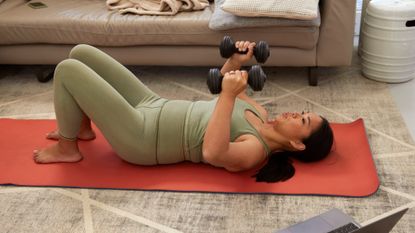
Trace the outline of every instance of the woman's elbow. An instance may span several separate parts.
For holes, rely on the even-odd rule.
[[[202,149],[203,157],[204,161],[214,166],[225,168],[227,170],[231,172],[239,172],[243,171],[248,170],[252,167],[251,166],[245,162],[240,161],[238,162],[233,160],[227,159],[226,158],[226,153],[222,153],[215,150],[211,150],[206,148],[207,149]]]
[[[227,171],[232,172],[236,172],[234,173],[238,172],[241,172],[246,170],[248,170],[242,167],[234,166],[226,166],[224,167]]]
[[[208,146],[204,145],[202,148],[202,155],[205,160],[217,161],[218,160],[223,157],[223,155],[227,152],[222,148],[220,148],[216,146]]]
[[[253,165],[246,161],[242,161],[236,162],[237,161],[232,161],[232,162],[224,166],[225,169],[231,172],[241,172],[249,170],[253,168]]]
[[[223,154],[213,149],[214,150],[208,149],[203,149],[202,152],[204,161],[211,165],[218,167],[221,167],[226,168],[226,163],[227,162],[223,161]]]
[[[206,162],[211,163],[215,160],[216,157],[217,159],[216,153],[215,151],[207,148],[203,148],[202,150],[202,154],[203,158]]]

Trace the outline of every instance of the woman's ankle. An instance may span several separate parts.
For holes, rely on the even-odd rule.
[[[75,153],[79,153],[78,140],[77,138],[73,139],[63,138],[65,137],[60,136],[59,140],[58,141],[58,146],[61,152],[66,154],[67,153],[71,154]]]
[[[86,141],[92,140],[96,138],[96,135],[93,129],[81,129],[79,133],[78,134],[78,139]],[[60,139],[60,135],[58,130],[57,129],[53,131],[46,134],[46,138],[52,140],[58,140]]]
[[[86,127],[85,129],[81,129],[79,133],[78,134],[78,139],[83,140],[92,140],[96,138],[96,135],[93,129],[91,128],[87,129]]]

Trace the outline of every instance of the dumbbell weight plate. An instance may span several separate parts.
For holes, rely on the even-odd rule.
[[[257,45],[255,47],[254,53],[255,57],[259,63],[265,63],[269,56],[270,56],[270,52],[268,44],[264,41],[259,41]]]
[[[221,74],[219,69],[215,68],[216,69],[210,69],[209,72],[208,76],[207,83],[209,90],[212,94],[217,94],[221,92],[222,75]]]
[[[261,91],[263,88],[266,80],[266,76],[262,69],[259,65],[253,65],[250,70],[249,72],[249,76],[248,83],[254,91]]]
[[[220,45],[220,55],[224,58],[228,58],[232,56],[236,48],[235,49],[235,45],[230,36],[225,36],[222,41]]]

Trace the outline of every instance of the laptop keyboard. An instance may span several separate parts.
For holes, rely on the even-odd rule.
[[[354,224],[352,223],[348,223],[350,224],[347,224],[336,229],[329,232],[327,233],[347,233],[354,232],[356,230],[360,228],[358,227]]]

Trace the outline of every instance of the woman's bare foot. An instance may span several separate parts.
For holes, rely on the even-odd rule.
[[[47,163],[68,162],[77,162],[83,159],[78,147],[77,141],[70,141],[62,139],[59,139],[58,143],[55,144],[40,150],[33,150],[34,161],[37,163]]]
[[[79,132],[78,137],[79,140],[88,141],[93,140],[97,137],[96,136],[95,132],[91,129],[84,129]],[[55,140],[59,140],[59,133],[57,129],[53,131],[45,135],[47,139]]]

